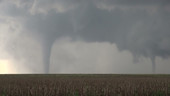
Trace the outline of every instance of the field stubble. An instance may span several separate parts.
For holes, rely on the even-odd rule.
[[[45,75],[47,76],[41,75],[32,75],[34,76],[27,75],[11,76],[5,75],[7,76],[0,76],[0,96],[170,96],[170,76],[139,76],[119,75],[89,75],[84,75],[86,76],[80,75],[51,75],[52,76]]]

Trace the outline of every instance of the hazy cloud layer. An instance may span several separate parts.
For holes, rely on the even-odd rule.
[[[100,42],[94,42],[88,43],[80,40],[78,41],[74,41],[70,38],[66,37],[68,38],[63,38],[56,41],[53,47],[52,53],[51,64],[51,68],[50,68],[52,73],[60,72],[61,73],[141,73],[141,74],[151,73],[151,61],[150,59],[141,57],[140,60],[139,64],[134,64],[133,61],[133,57],[131,53],[127,50],[122,51],[120,52],[116,45],[108,42],[104,42],[98,43]]]
[[[121,72],[129,72],[134,73],[138,71],[124,71],[129,68],[135,69],[138,66],[149,66],[152,64],[154,69],[156,62],[156,64],[169,60],[170,50],[170,31],[170,4],[169,0],[128,0],[128,2],[124,0],[53,0],[15,0],[15,2],[10,0],[0,0],[0,8],[3,9],[0,13],[0,49],[3,54],[0,58],[7,59],[12,58],[12,60],[21,61],[18,66],[24,65],[23,66],[33,72],[43,72],[43,67],[46,73],[53,66],[57,66],[52,68],[50,72],[97,72]],[[66,37],[71,38],[71,41],[61,41]],[[117,67],[122,71],[113,71],[116,70],[115,66],[125,66],[123,67]],[[120,61],[114,61],[114,57],[120,59]],[[128,59],[129,63],[125,64]],[[140,58],[144,58],[142,62]],[[139,63],[135,65],[131,63]],[[164,68],[159,66],[157,70],[160,68]],[[140,62],[134,62],[132,61],[139,61]],[[70,62],[69,66],[66,65]],[[75,47],[78,47],[77,51]],[[74,57],[78,55],[80,57]],[[143,62],[147,64],[140,63]],[[59,71],[54,71],[55,69]]]

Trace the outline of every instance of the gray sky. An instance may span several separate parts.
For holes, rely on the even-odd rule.
[[[0,73],[73,73],[111,73],[144,74],[159,73],[170,74],[170,61],[170,21],[170,0],[127,0],[129,1],[121,0],[47,0],[0,0],[0,6],[1,10],[0,15]]]

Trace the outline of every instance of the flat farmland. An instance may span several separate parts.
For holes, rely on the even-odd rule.
[[[20,75],[0,75],[0,96],[170,96],[170,75],[142,75],[114,74],[51,74],[47,75],[39,74],[24,74]]]

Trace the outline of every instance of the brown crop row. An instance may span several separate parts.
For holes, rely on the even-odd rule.
[[[21,76],[0,76],[0,96],[170,96],[170,76],[168,77],[152,77],[146,76],[148,77],[142,76],[136,76],[138,77],[132,76],[111,76],[106,77],[98,76],[99,77],[93,76],[67,76],[57,76],[48,76],[50,77],[44,76],[37,76],[39,77],[34,76],[30,77],[26,75],[24,76],[25,75]]]

